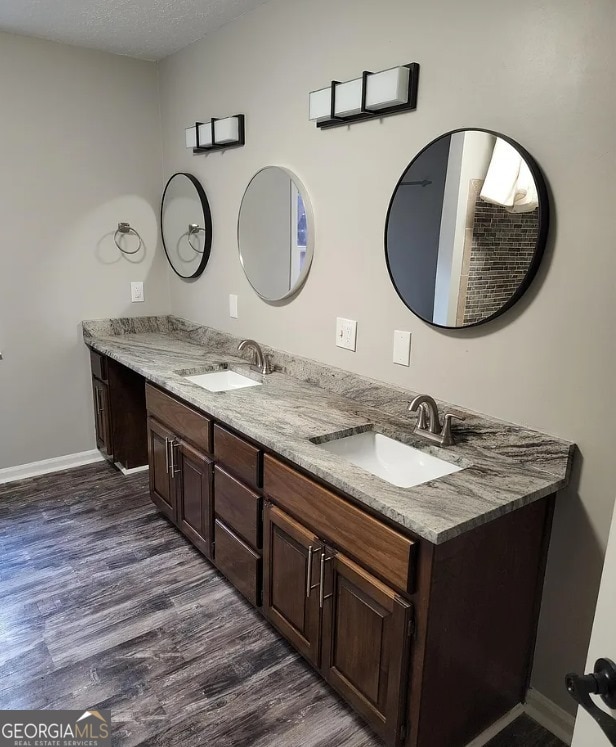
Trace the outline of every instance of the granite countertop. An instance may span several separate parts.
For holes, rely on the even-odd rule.
[[[461,414],[465,421],[455,424],[456,446],[441,449],[413,434],[414,421],[405,410],[415,393],[263,346],[263,351],[271,356],[276,372],[262,378],[262,386],[213,394],[183,377],[219,369],[221,364],[247,374],[247,360],[237,356],[238,338],[173,317],[143,317],[83,322],[83,338],[89,346],[143,375],[146,379],[242,433],[424,539],[440,544],[470,529],[563,488],[567,484],[574,448],[574,444],[441,402],[438,408]],[[317,446],[337,434],[348,434],[372,429],[464,467],[453,474],[410,488],[399,488]]]

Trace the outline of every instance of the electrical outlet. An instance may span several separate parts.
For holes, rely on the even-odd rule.
[[[143,282],[131,282],[131,303],[140,302],[144,302],[144,291]]]
[[[393,362],[400,365],[406,366],[410,366],[410,356],[411,334],[410,332],[406,331],[395,330],[393,340]]]
[[[336,346],[353,351],[356,351],[357,326],[357,321],[341,318],[337,318],[336,331]]]
[[[229,298],[229,313],[231,318],[238,318],[238,296],[230,293]]]

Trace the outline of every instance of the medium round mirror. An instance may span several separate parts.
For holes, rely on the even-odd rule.
[[[294,295],[305,282],[313,258],[314,232],[311,206],[306,192],[300,180],[290,171],[281,167],[266,167],[257,173],[250,182],[242,200],[238,222],[238,240],[240,260],[248,281],[259,296],[268,302],[280,301]]]
[[[396,290],[407,307],[426,322],[444,328],[471,327],[495,318],[515,303],[528,287],[538,267],[546,242],[549,216],[547,190],[539,168],[527,152],[511,139],[492,131],[469,129],[447,133],[426,146],[413,160],[404,172],[395,189],[388,209],[385,236],[387,266]]]
[[[195,177],[187,173],[176,173],[168,180],[163,195],[161,206],[161,228],[163,244],[169,263],[177,274],[183,278],[195,278],[202,273],[209,259],[212,237],[212,220],[208,201],[202,186]]]

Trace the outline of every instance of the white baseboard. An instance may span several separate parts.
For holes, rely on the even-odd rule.
[[[113,465],[125,476],[129,476],[134,474],[143,472],[148,471],[149,465],[145,465],[133,468],[128,469],[124,467],[121,463],[117,462]]]
[[[466,747],[482,747],[497,735],[517,718],[524,713],[524,704],[517,704],[510,712],[506,714],[466,745]]]
[[[544,728],[552,733],[567,745],[571,744],[574,730],[575,718],[563,709],[534,689],[530,689],[527,694],[527,700],[525,704],[518,704],[513,709],[470,742],[465,747],[482,747],[513,722],[516,718],[525,713]]]
[[[527,694],[527,698],[524,709],[527,714],[542,726],[568,745],[572,743],[573,732],[576,718],[536,690],[531,688]]]
[[[104,461],[104,457],[97,449],[78,453],[30,463],[8,468],[0,469],[0,484],[3,484],[32,477],[65,470],[97,462]]]

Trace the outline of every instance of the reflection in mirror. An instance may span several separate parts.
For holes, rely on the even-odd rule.
[[[248,280],[259,296],[268,301],[280,301],[296,293],[305,281],[312,261],[313,249],[313,232],[311,207],[304,187],[296,176],[283,167],[266,167],[257,173],[248,185],[242,201],[238,223],[238,240],[241,263]]]
[[[184,173],[176,173],[167,182],[163,196],[161,208],[161,226],[163,243],[167,257],[172,267],[179,276],[185,278],[194,278],[202,273],[208,261],[211,247],[212,227],[210,210],[206,195],[201,185],[194,176]]]
[[[398,183],[389,207],[386,229],[386,257],[392,281],[399,295],[409,309],[426,321],[438,326],[451,328],[477,325],[497,316],[519,299],[534,276],[545,245],[548,222],[547,192],[540,171],[529,155],[518,145],[496,133],[479,130],[464,130],[449,133],[432,142],[413,160]]]

